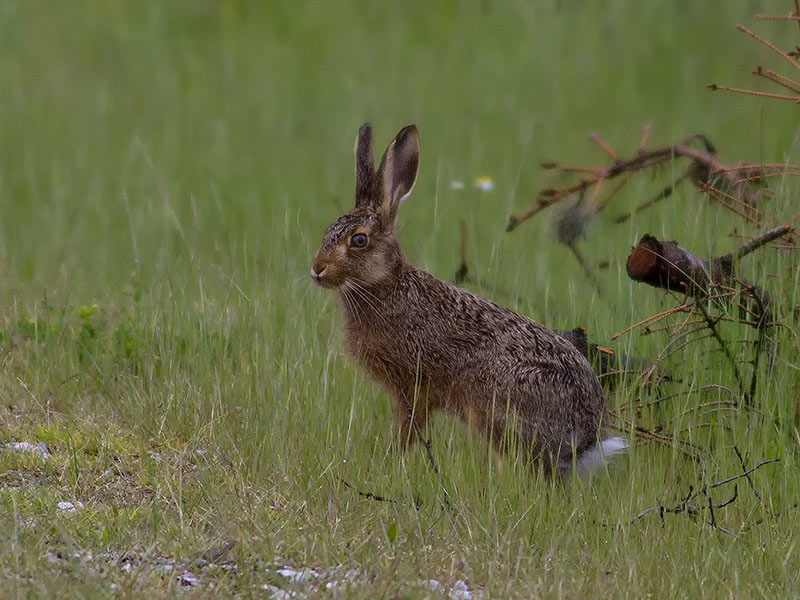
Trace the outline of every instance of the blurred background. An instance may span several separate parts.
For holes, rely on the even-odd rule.
[[[796,117],[790,108],[707,90],[707,81],[749,84],[749,69],[769,52],[734,29],[736,22],[750,22],[757,5],[746,0],[705,5],[692,2],[607,3],[603,7],[581,2],[458,2],[375,5],[367,3],[74,2],[70,3],[9,2],[0,7],[0,203],[0,256],[9,284],[53,286],[66,276],[95,296],[119,289],[136,267],[153,276],[169,262],[172,269],[213,261],[231,275],[250,264],[259,286],[277,284],[275,277],[302,274],[325,225],[350,205],[353,140],[360,123],[373,122],[379,147],[411,121],[420,127],[423,153],[420,179],[413,203],[403,208],[403,235],[414,259],[445,275],[456,266],[452,239],[460,216],[470,224],[479,269],[527,256],[533,282],[547,277],[538,257],[551,246],[534,223],[510,236],[502,235],[507,216],[528,206],[538,189],[554,182],[538,163],[553,157],[573,162],[606,160],[586,138],[595,131],[622,153],[634,151],[644,124],[652,123],[652,143],[671,143],[696,130],[709,135],[727,160],[780,161],[794,148]],[[493,193],[451,190],[451,180],[470,182],[481,175],[493,178]],[[781,24],[766,24],[776,43],[794,33]],[[630,245],[639,231],[616,230]]]

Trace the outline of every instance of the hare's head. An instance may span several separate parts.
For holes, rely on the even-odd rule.
[[[419,163],[419,141],[416,127],[412,125],[402,129],[388,147],[376,171],[371,126],[366,124],[359,129],[355,149],[355,201],[353,209],[336,220],[328,227],[311,267],[311,278],[322,287],[337,288],[351,282],[358,285],[375,286],[391,282],[394,274],[404,259],[395,235],[395,224],[398,207],[410,194],[416,181]]]

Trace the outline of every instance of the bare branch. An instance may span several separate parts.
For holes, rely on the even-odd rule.
[[[749,35],[760,42],[764,45],[772,50],[793,65],[796,69],[800,70],[800,64],[787,54],[768,41],[742,25],[737,25],[736,28],[741,31]]]

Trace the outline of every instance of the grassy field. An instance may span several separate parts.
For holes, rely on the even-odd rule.
[[[609,261],[594,287],[565,247],[555,242],[547,213],[506,234],[508,216],[526,210],[538,190],[560,180],[538,166],[546,158],[578,163],[608,160],[586,137],[596,130],[621,153],[634,153],[644,124],[652,123],[651,143],[671,143],[697,130],[709,136],[727,161],[800,162],[798,115],[795,105],[707,90],[707,81],[749,87],[751,67],[781,61],[733,27],[743,22],[787,48],[798,42],[796,26],[752,20],[755,12],[788,13],[791,2],[550,2],[333,3],[299,2],[3,2],[0,7],[0,590],[8,598],[195,597],[707,598],[794,597],[800,594],[798,416],[799,347],[789,329],[779,329],[772,371],[763,360],[754,407],[706,413],[691,408],[738,392],[733,372],[713,339],[692,344],[664,363],[680,380],[649,392],[626,382],[610,394],[610,406],[676,394],[655,408],[627,416],[699,445],[700,462],[687,459],[676,444],[636,442],[632,452],[590,480],[554,487],[513,462],[498,472],[492,452],[449,418],[436,419],[429,430],[445,493],[420,447],[403,455],[392,447],[390,400],[343,356],[337,298],[311,283],[307,269],[325,226],[352,204],[352,144],[359,124],[372,121],[380,150],[404,124],[418,123],[422,148],[421,174],[414,194],[399,213],[400,237],[412,262],[450,280],[459,264],[459,219],[466,223],[473,289],[555,328],[586,327],[592,339],[609,346],[612,334],[677,302],[675,298],[627,279],[624,259],[644,232],[674,240],[704,256],[726,253],[738,243],[727,232],[752,235],[760,231],[686,185],[661,204],[618,226],[612,220],[654,193],[671,175],[637,176],[597,218],[581,248],[593,264]],[[790,326],[800,297],[797,254],[766,249],[742,261],[741,275],[774,293]],[[694,500],[700,514],[638,514],[650,507],[675,506],[692,490],[743,472],[734,445],[749,465],[780,459]],[[763,204],[766,225],[784,222],[798,211],[798,178],[773,181],[773,197]],[[612,343],[621,351],[652,358],[665,346],[666,336],[631,333]],[[723,323],[744,374],[753,331]],[[476,177],[492,177],[490,192],[472,186]],[[396,500],[384,503],[359,495],[355,489]]]

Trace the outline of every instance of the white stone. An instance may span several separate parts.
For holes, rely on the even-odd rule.
[[[24,442],[12,442],[5,444],[5,447],[10,450],[18,452],[30,452],[38,456],[47,457],[49,454],[46,443],[42,442],[35,444],[23,441]]]
[[[83,503],[75,501],[75,503],[67,501],[62,501],[57,504],[57,508],[59,511],[73,513],[77,511],[78,509],[83,508]]]
[[[468,589],[468,587],[464,581],[459,579],[453,585],[450,590],[449,595],[452,600],[471,600],[473,597],[473,592]]]
[[[426,583],[433,591],[438,590],[441,588],[441,584],[438,580],[434,579],[429,579]]]
[[[185,572],[178,576],[177,579],[182,585],[188,586],[192,586],[196,585],[200,583],[200,579],[195,575],[189,571],[185,571]]]
[[[303,568],[299,570],[296,570],[288,566],[285,566],[277,570],[277,573],[295,583],[304,584],[308,583],[313,578],[317,578],[318,574],[312,570],[307,568]]]

